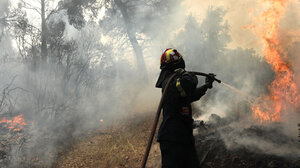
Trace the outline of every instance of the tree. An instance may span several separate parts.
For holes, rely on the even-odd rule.
[[[178,0],[132,0],[103,0],[102,3],[106,10],[105,15],[100,21],[100,25],[115,42],[114,43],[118,45],[117,50],[121,50],[123,52],[119,55],[124,55],[131,52],[131,47],[136,61],[137,69],[141,75],[146,76],[147,73],[145,61],[145,56],[152,56],[151,54],[145,55],[145,51],[151,47],[148,46],[152,46],[151,41],[159,39],[166,40],[167,34],[169,34],[168,29],[172,24],[169,20],[179,5]]]
[[[105,0],[107,1],[103,1],[102,5],[106,7],[106,13],[107,15],[100,21],[100,25],[107,31],[110,32],[115,30],[117,35],[126,35],[129,41],[136,59],[137,68],[141,77],[141,75],[146,78],[147,71],[146,70],[146,66],[144,60],[144,56],[143,51],[138,41],[137,36],[137,32],[136,27],[135,27],[133,22],[134,18],[134,15],[132,15],[133,9],[134,11],[133,7],[137,1],[131,1],[111,0]],[[123,41],[122,40],[118,42],[120,43],[124,43],[120,45],[127,44],[127,40]],[[123,20],[123,22],[121,23],[117,23],[115,19],[119,20]],[[123,49],[124,52],[128,49]],[[122,36],[121,39],[125,39]],[[117,24],[115,25],[113,24],[115,23]],[[123,47],[122,45],[121,48]]]
[[[129,1],[123,2],[120,0],[114,0],[115,3],[120,10],[123,17],[126,29],[127,34],[130,42],[132,46],[136,57],[138,69],[140,70],[142,74],[146,74],[146,70],[143,53],[142,49],[137,40],[136,33],[136,32],[131,21],[127,10],[128,10],[129,7],[128,6]]]
[[[13,26],[12,24],[11,24],[13,20],[17,20],[15,19],[20,15],[22,15],[20,13],[10,10],[10,5],[9,0],[3,0],[1,1],[0,2],[0,52],[1,62],[5,62],[12,58],[9,57],[9,56],[12,52],[13,54],[13,48],[10,41],[11,41],[11,30]]]
[[[43,62],[46,62],[47,60],[47,30],[46,25],[45,8],[45,0],[41,0],[41,53]]]
[[[75,27],[79,29],[84,26],[85,23],[83,15],[84,10],[91,10],[95,18],[97,15],[97,9],[98,11],[96,0],[88,0],[84,1],[76,0],[62,0],[55,4],[50,4],[54,7],[49,6],[50,1],[44,0],[39,0],[34,2],[40,4],[40,8],[31,3],[29,3],[25,0],[21,0],[18,6],[18,9],[14,9],[24,14],[22,18],[19,17],[18,22],[26,23],[26,26],[33,28],[38,31],[40,35],[38,37],[35,33],[34,38],[40,38],[39,43],[39,49],[37,49],[37,46],[28,47],[36,53],[35,55],[41,55],[42,61],[47,62],[49,51],[49,41],[51,41],[49,34],[51,34],[51,28],[49,31],[48,26],[49,20],[52,15],[62,10],[67,10],[70,23]],[[40,26],[34,26],[34,24],[29,22],[27,18],[26,11],[31,10],[37,13],[40,17]],[[32,38],[23,38],[27,44],[31,43],[38,40]],[[24,34],[34,34],[28,31]],[[34,57],[35,61],[39,57]],[[15,22],[17,20],[12,20]],[[53,24],[52,27],[53,29]]]

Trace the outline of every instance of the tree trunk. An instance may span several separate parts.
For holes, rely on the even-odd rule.
[[[47,38],[46,40],[47,32],[46,26],[45,11],[45,0],[41,0],[41,18],[42,22],[41,37],[41,51],[42,61],[45,62],[47,61]]]
[[[144,79],[148,80],[147,79],[147,73],[143,54],[142,49],[138,42],[136,38],[136,33],[133,27],[130,19],[128,14],[126,4],[124,3],[120,0],[115,0],[115,2],[117,6],[120,10],[124,20],[127,33],[128,36],[136,57],[137,65],[140,75],[142,75]]]

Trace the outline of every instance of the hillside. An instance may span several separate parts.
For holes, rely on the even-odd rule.
[[[89,132],[77,138],[70,148],[61,151],[54,168],[77,168],[81,167],[88,168],[139,168],[148,138],[151,126],[153,120],[153,116],[147,115],[138,115],[125,120],[115,122],[112,126]],[[234,130],[223,121],[216,125],[205,128],[207,129],[199,128],[195,134],[196,142],[199,158],[202,167],[207,168],[288,168],[300,168],[300,159],[282,157],[271,154],[267,154],[254,147],[250,150],[246,147],[238,147],[231,149],[227,149],[226,145],[221,137],[221,131],[228,135]],[[278,139],[271,139],[275,143],[284,145],[284,143],[290,140],[282,135],[274,129],[270,129],[260,126],[252,126],[244,130],[243,136],[263,136],[267,138],[278,135]],[[152,147],[147,166],[149,168],[160,168],[160,152],[158,143],[155,142]],[[295,144],[295,149],[299,148],[299,144]],[[215,116],[219,120],[221,119]]]

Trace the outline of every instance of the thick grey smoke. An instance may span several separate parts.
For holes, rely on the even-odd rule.
[[[189,17],[186,22],[184,29],[176,36],[177,42],[174,46],[182,51],[186,57],[187,63],[189,68],[206,72],[215,72],[221,80],[241,90],[243,95],[237,93],[216,83],[214,90],[208,92],[207,96],[203,97],[202,101],[196,104],[195,107],[200,109],[202,116],[199,118],[208,121],[210,114],[217,114],[225,118],[230,118],[237,121],[228,127],[232,131],[223,133],[223,128],[219,130],[225,143],[229,149],[234,149],[240,147],[245,147],[251,150],[254,148],[260,152],[282,156],[295,157],[295,151],[299,156],[299,144],[297,144],[297,124],[299,121],[299,114],[293,110],[287,110],[283,116],[281,126],[273,128],[273,124],[268,124],[264,129],[268,130],[271,127],[273,131],[288,137],[285,141],[285,145],[281,145],[279,138],[275,136],[265,137],[263,136],[247,135],[247,130],[255,125],[260,125],[260,123],[255,123],[251,109],[251,100],[261,95],[268,93],[266,86],[272,82],[274,73],[269,65],[252,49],[244,49],[240,48],[232,49],[228,49],[227,45],[231,40],[229,34],[229,25],[223,20],[226,13],[222,8],[209,8],[205,19],[199,24],[193,17]],[[297,54],[290,53],[295,59],[298,59]],[[249,100],[243,98],[245,94]],[[278,144],[282,147],[277,148]]]
[[[216,73],[218,78],[240,89],[246,94],[254,97],[267,92],[266,85],[272,81],[273,73],[269,65],[261,59],[254,49],[235,48],[227,49],[231,41],[230,28],[225,19],[226,11],[221,8],[212,7],[208,8],[205,17],[200,21],[192,15],[186,17],[186,8],[178,1],[149,1],[130,2],[128,12],[130,19],[130,24],[135,32],[138,43],[143,50],[144,58],[147,68],[148,83],[137,73],[135,54],[127,34],[126,25],[119,9],[113,2],[105,5],[106,10],[103,18],[85,19],[91,16],[92,11],[85,11],[81,8],[85,1],[79,1],[70,5],[67,1],[63,1],[58,9],[66,7],[48,17],[47,24],[49,31],[49,44],[48,63],[44,64],[34,61],[35,56],[39,57],[40,43],[26,39],[33,45],[16,49],[2,39],[0,43],[1,57],[0,75],[1,79],[0,88],[3,89],[7,87],[12,90],[9,97],[5,97],[0,116],[12,116],[22,113],[28,122],[27,126],[24,130],[26,137],[26,142],[14,145],[11,150],[12,157],[9,166],[16,167],[29,163],[22,159],[24,155],[29,160],[38,156],[40,160],[46,167],[50,167],[55,159],[58,148],[68,144],[72,138],[86,131],[111,124],[115,120],[139,113],[152,112],[153,116],[160,96],[160,90],[153,87],[159,72],[159,58],[164,49],[170,47],[177,48],[184,56],[188,70]],[[241,99],[239,95],[216,83],[213,88],[195,106],[204,119],[212,113],[234,120],[252,121],[252,114],[247,101]],[[231,124],[232,132],[222,137],[228,147],[245,146],[250,148],[254,146],[269,154],[288,155],[294,151],[288,143],[279,149],[273,146],[277,143],[266,141],[257,137],[242,137],[243,130],[253,125],[250,121],[248,125],[238,121]],[[23,58],[18,49],[26,50],[27,57]],[[7,39],[21,39],[12,35],[6,32]],[[203,84],[203,79],[199,77],[199,85]],[[290,134],[293,127],[284,133]],[[9,56],[13,61],[4,59]],[[1,0],[1,8],[7,9],[3,5]],[[299,56],[294,58],[299,61]],[[99,120],[103,120],[102,124]]]
[[[228,45],[231,41],[229,33],[230,27],[224,19],[226,14],[225,9],[211,7],[207,10],[206,17],[199,23],[194,17],[190,16],[186,19],[185,26],[177,35],[174,39],[171,44],[185,55],[188,70],[192,70],[216,73],[219,78],[224,82],[229,84],[239,89],[243,94],[238,94],[231,90],[217,83],[214,84],[214,89],[210,91],[200,102],[195,104],[195,108],[201,113],[200,118],[208,121],[210,114],[217,114],[225,118],[237,121],[227,127],[232,131],[224,133],[222,128],[219,130],[226,145],[229,149],[233,149],[241,147],[249,148],[251,151],[254,147],[259,152],[288,157],[292,156],[295,157],[295,151],[299,156],[299,144],[297,144],[297,124],[299,121],[299,113],[287,110],[282,117],[283,122],[279,126],[274,128],[273,124],[267,124],[264,129],[268,130],[272,128],[269,134],[273,131],[281,135],[286,136],[285,145],[281,145],[282,142],[275,136],[268,137],[252,135],[247,135],[247,130],[256,125],[260,125],[254,118],[252,113],[251,106],[252,101],[259,96],[268,93],[267,87],[273,80],[274,73],[271,68],[254,49],[245,49],[241,48],[229,49]],[[296,58],[298,59],[297,54],[291,54]],[[282,147],[277,148],[278,144]],[[243,98],[245,96],[248,98]]]

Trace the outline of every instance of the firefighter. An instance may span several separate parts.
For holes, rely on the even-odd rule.
[[[213,78],[207,77],[203,86],[197,88],[198,81],[196,76],[185,71],[185,63],[181,54],[175,49],[170,48],[165,50],[161,56],[161,64],[160,66],[161,72],[155,87],[162,88],[163,92],[168,80],[172,74],[177,73],[170,83],[165,95],[163,103],[163,119],[159,129],[157,140],[160,144],[160,147],[162,159],[162,168],[199,168],[200,166],[195,147],[195,143],[193,133],[193,123],[191,103],[198,100],[206,93],[207,89],[211,89],[213,86]]]

